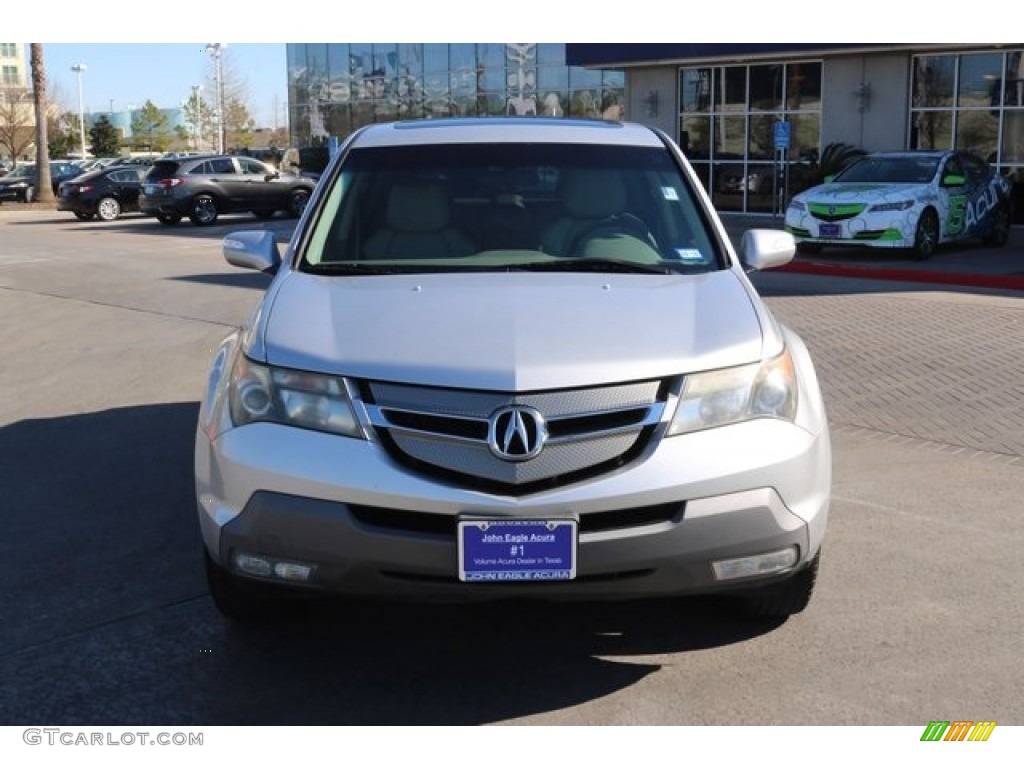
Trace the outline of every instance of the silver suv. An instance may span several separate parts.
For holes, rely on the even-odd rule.
[[[222,613],[238,620],[276,614],[292,597],[319,593],[442,600],[623,598],[708,593],[733,594],[754,615],[789,615],[808,605],[818,568],[830,496],[830,444],[822,398],[805,344],[770,314],[744,272],[784,264],[795,252],[792,236],[775,230],[749,230],[737,257],[688,162],[666,135],[643,126],[589,121],[503,118],[446,120],[374,125],[353,133],[326,171],[283,256],[271,232],[232,233],[223,243],[228,262],[277,275],[246,324],[223,341],[213,361],[199,417],[195,456],[197,502],[212,596]]]

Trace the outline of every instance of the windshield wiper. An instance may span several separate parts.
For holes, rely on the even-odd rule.
[[[416,270],[405,269],[367,263],[343,262],[324,262],[317,264],[304,263],[301,267],[301,271],[312,274],[327,275],[384,275],[401,274]]]
[[[521,269],[525,271],[576,272],[603,272],[626,273],[663,274],[674,274],[675,270],[664,264],[643,263],[621,260],[602,258],[565,258],[552,261],[530,262],[515,265],[512,269]]]

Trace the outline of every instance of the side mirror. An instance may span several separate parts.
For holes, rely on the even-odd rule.
[[[224,257],[229,264],[270,274],[275,274],[280,266],[281,259],[274,232],[267,230],[239,231],[228,235],[222,240],[222,250]]]
[[[739,253],[740,262],[749,271],[763,270],[781,266],[790,262],[794,257],[796,250],[796,242],[790,233],[774,229],[752,229],[744,233],[740,244]]]
[[[274,171],[265,175],[265,181],[271,181],[279,178],[280,174],[276,171]]]

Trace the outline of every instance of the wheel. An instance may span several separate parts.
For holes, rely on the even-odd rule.
[[[911,250],[913,258],[923,261],[928,259],[934,254],[938,244],[939,236],[939,223],[937,215],[934,210],[929,208],[922,212],[916,228],[914,245]]]
[[[310,197],[309,191],[304,189],[296,189],[291,192],[289,200],[289,213],[295,217],[300,217],[305,209]]]
[[[88,221],[93,218],[93,214],[76,211],[75,210],[74,215],[81,221]]]
[[[219,212],[215,201],[212,196],[204,194],[194,198],[189,216],[190,220],[196,225],[203,226],[211,225],[216,222]]]
[[[803,242],[799,242],[797,245],[797,252],[802,254],[809,255],[819,254],[823,250],[823,246],[817,243]]]
[[[821,555],[820,551],[806,566],[783,582],[751,591],[740,596],[740,607],[744,615],[757,618],[783,618],[802,611],[807,607],[812,596],[819,568]]]
[[[109,197],[104,197],[97,202],[97,214],[100,219],[104,221],[112,221],[117,219],[121,213],[121,208],[120,204],[115,198]]]
[[[216,607],[226,618],[241,622],[252,622],[281,620],[294,616],[303,604],[297,600],[290,600],[272,587],[237,578],[215,563],[204,547],[205,568],[209,591]]]
[[[993,213],[993,218],[990,231],[984,238],[983,242],[986,246],[995,247],[1001,247],[1005,246],[1009,238],[1010,232],[1010,211],[1008,205],[999,205]]]
[[[179,223],[182,217],[176,214],[168,214],[160,213],[155,215],[157,219],[161,224],[168,225],[175,225]]]
[[[31,203],[35,200],[35,190],[34,186],[30,186],[26,187],[24,194],[24,201],[26,204]]]
[[[271,210],[255,210],[251,212],[257,219],[264,220],[270,219],[274,215],[275,211]]]

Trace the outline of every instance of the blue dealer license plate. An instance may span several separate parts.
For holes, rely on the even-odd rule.
[[[561,581],[574,579],[576,572],[577,525],[575,519],[529,520],[461,519],[458,524],[459,579],[466,582],[533,581]]]
[[[839,224],[821,224],[819,227],[819,237],[824,238],[839,238],[841,229]]]

